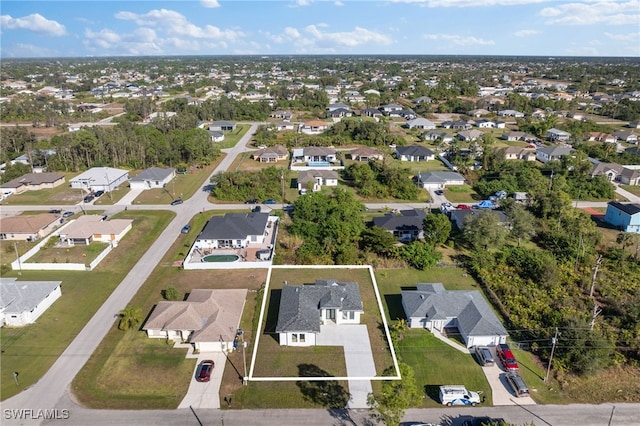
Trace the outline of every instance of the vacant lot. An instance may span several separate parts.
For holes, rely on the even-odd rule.
[[[62,296],[39,318],[37,323],[19,328],[0,328],[0,341],[2,353],[2,366],[0,378],[1,399],[5,399],[21,391],[35,383],[51,366],[111,293],[168,223],[173,214],[159,211],[147,212],[143,211],[135,212],[122,212],[117,218],[128,218],[134,220],[133,228],[114,250],[93,272],[24,271],[19,278],[25,280],[62,280]],[[20,372],[20,386],[16,386],[11,374],[14,370]]]

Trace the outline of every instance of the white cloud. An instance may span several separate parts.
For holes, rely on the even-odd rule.
[[[390,0],[391,2],[400,3],[411,3],[433,8],[446,8],[455,7],[459,8],[476,7],[505,6],[514,6],[528,4],[547,2],[551,0]]]
[[[201,4],[202,7],[209,8],[217,8],[221,6],[217,0],[201,0],[200,4]]]
[[[615,34],[607,32],[604,32],[604,35],[610,39],[618,41],[632,42],[636,42],[636,43],[640,42],[640,32],[632,32],[624,34]]]
[[[622,25],[637,25],[640,20],[640,0],[619,1],[604,0],[600,1],[564,3],[557,6],[544,8],[540,12],[541,16],[547,18],[545,23],[551,25],[594,25],[599,24]]]
[[[344,6],[344,3],[343,2],[338,0],[339,1],[334,1],[334,5],[337,6]]]
[[[352,31],[336,32],[331,32],[323,30],[329,25],[322,23],[323,24],[310,25],[301,30],[291,27],[286,27],[281,34],[264,33],[265,38],[277,44],[289,44],[293,45],[298,53],[326,53],[337,52],[339,47],[344,47],[351,48],[369,44],[376,45],[390,45],[393,41],[389,36],[361,27],[355,27]]]
[[[423,37],[428,40],[441,40],[450,42],[451,45],[456,46],[464,46],[487,45],[493,45],[496,43],[492,40],[486,40],[472,36],[465,36],[453,34],[425,34]]]
[[[55,57],[60,56],[60,51],[30,44],[20,43],[15,43],[17,44],[6,47],[3,47],[3,56],[10,57]]]
[[[208,25],[200,27],[188,21],[185,16],[175,11],[164,9],[149,10],[146,14],[138,14],[126,11],[118,12],[115,16],[117,19],[134,21],[137,25],[151,27],[164,32],[172,36],[183,36],[201,39],[222,39],[230,41],[237,40],[246,36],[241,31],[228,30],[224,30],[212,25]]]
[[[66,34],[66,30],[65,26],[53,20],[49,20],[37,13],[18,18],[14,18],[9,15],[4,15],[0,16],[0,26],[4,29],[24,29],[35,32],[55,36],[61,36]]]
[[[540,34],[540,31],[536,30],[532,30],[524,29],[525,30],[516,31],[516,32],[512,34],[517,37],[526,37],[528,36]]]
[[[290,4],[289,7],[293,8],[297,7],[301,7],[310,6],[312,2],[310,1],[312,0],[295,0],[294,3]]]

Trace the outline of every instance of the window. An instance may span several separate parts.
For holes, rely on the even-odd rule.
[[[347,320],[354,320],[355,316],[355,313],[352,311],[343,311],[342,314],[342,319]]]
[[[298,341],[298,335],[296,333],[292,333],[291,338],[292,336],[292,341],[293,343],[297,343]]]
[[[305,335],[304,333],[300,333],[299,336],[299,340],[301,343],[305,342]]]

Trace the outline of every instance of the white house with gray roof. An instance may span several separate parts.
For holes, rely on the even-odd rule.
[[[281,292],[278,317],[276,331],[279,335],[279,343],[283,346],[314,346],[316,342],[316,335],[320,333],[320,326],[331,324],[339,325],[360,324],[360,315],[364,312],[358,283],[352,282],[341,283],[333,279],[318,279],[313,285],[284,285]]]
[[[508,333],[478,290],[463,290],[447,291],[441,283],[418,283],[415,290],[405,290],[401,292],[402,303],[409,328],[425,328],[431,331],[436,330],[442,332],[445,328],[456,327],[464,340],[467,347],[479,346],[495,346],[502,343],[506,343]]]
[[[265,239],[269,217],[268,213],[251,212],[249,213],[228,213],[223,216],[214,216],[207,223],[196,239],[194,248],[199,249],[246,248],[250,244],[262,244]]]
[[[441,189],[453,185],[463,185],[465,181],[464,176],[456,172],[440,171],[436,171],[432,172],[427,172],[419,173],[413,178],[419,187],[426,189]]]
[[[176,173],[174,168],[164,168],[152,167],[144,170],[134,177],[129,180],[131,189],[136,189],[143,190],[157,188],[162,188],[174,178]]]
[[[100,190],[108,192],[113,190],[129,179],[128,171],[109,167],[94,167],[69,180],[72,188],[83,189],[92,192]]]
[[[17,281],[17,278],[0,278],[0,326],[7,326],[18,327],[33,323],[61,296],[61,281]]]

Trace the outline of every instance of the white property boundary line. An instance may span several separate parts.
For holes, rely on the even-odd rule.
[[[268,270],[267,278],[261,307],[257,332],[250,365],[249,376],[245,378],[245,381],[260,381],[264,382],[271,381],[325,381],[348,380],[354,381],[389,380],[401,380],[400,372],[394,346],[391,340],[389,328],[383,309],[380,295],[372,266],[368,265],[309,265],[305,266],[299,265],[273,265]],[[374,289],[387,340],[390,350],[396,374],[395,376],[347,377],[256,377],[253,376],[259,343],[260,337],[262,333],[262,325],[264,317],[266,304],[269,292],[272,270],[275,269],[295,269],[368,269]]]

